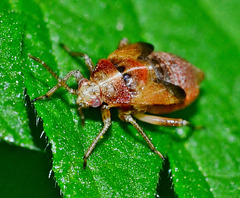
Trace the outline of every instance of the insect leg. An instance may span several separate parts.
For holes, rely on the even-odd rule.
[[[134,113],[133,116],[139,120],[156,125],[167,126],[183,126],[191,124],[187,121],[182,119],[168,118],[157,116],[149,115],[142,113],[141,113],[137,112],[139,113]]]
[[[153,152],[154,152],[158,155],[164,160],[164,158],[162,154],[157,150],[151,141],[142,129],[133,118],[130,114],[124,114],[123,112],[119,111],[119,117],[125,121],[131,123],[137,130],[142,136],[145,140]]]
[[[63,87],[67,90],[72,94],[76,94],[76,91],[78,91],[74,89],[69,87],[66,83],[67,80],[72,77],[72,76],[76,78],[77,82],[82,78],[83,78],[81,73],[79,72],[81,71],[74,70],[72,71],[71,71],[64,77],[62,78],[64,79],[57,78],[58,82],[54,87],[49,90],[46,94],[38,97],[32,100],[32,102],[34,102],[41,99],[45,99],[51,97],[51,96],[58,88]]]
[[[44,68],[48,70],[51,75],[58,80],[58,83],[44,95],[38,97],[32,100],[33,102],[42,99],[49,98],[58,88],[63,87],[68,90],[71,94],[76,94],[76,90],[69,87],[66,83],[67,80],[72,76],[76,78],[77,84],[79,81],[79,80],[83,78],[82,73],[81,75],[80,71],[75,70],[71,71],[62,79],[43,61],[38,58],[33,56],[29,54],[29,57],[40,63]]]
[[[118,45],[117,49],[119,49],[126,46],[130,44],[129,40],[127,38],[123,38],[122,41],[121,39]]]
[[[93,63],[91,59],[87,54],[80,52],[72,52],[66,45],[62,44],[60,45],[72,56],[78,56],[84,59],[85,64],[86,64],[91,74],[93,72],[94,68],[94,67]]]
[[[85,169],[87,164],[87,160],[88,158],[91,154],[97,143],[105,133],[110,126],[111,124],[111,116],[110,111],[108,107],[109,106],[103,106],[101,110],[102,114],[102,118],[104,125],[102,129],[96,137],[92,143],[89,147],[83,158],[84,159],[83,168]]]
[[[85,122],[85,118],[83,113],[82,108],[79,104],[77,110],[78,108],[78,111],[81,121],[82,128],[84,126]]]

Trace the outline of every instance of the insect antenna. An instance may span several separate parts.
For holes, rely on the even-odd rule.
[[[43,66],[44,66],[45,70],[46,68],[47,70],[55,79],[59,80],[60,79],[58,75],[43,61],[38,58],[33,56],[30,54],[28,54],[28,56],[39,63]]]
[[[67,90],[72,94],[77,94],[77,90],[70,87],[66,84],[66,81],[73,76],[76,79],[77,83],[83,78],[82,74],[78,70],[74,70],[70,71],[67,75],[63,77],[63,79],[60,78],[46,63],[38,58],[33,56],[30,54],[29,53],[29,57],[41,64],[56,80],[57,78],[58,83],[52,88],[44,95],[38,97],[32,100],[32,102],[34,102],[41,99],[49,98],[58,88],[63,87]]]

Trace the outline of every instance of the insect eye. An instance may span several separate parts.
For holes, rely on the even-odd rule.
[[[97,99],[94,99],[92,103],[92,107],[97,108],[95,107],[99,107],[102,103],[100,99],[99,98],[95,98]]]

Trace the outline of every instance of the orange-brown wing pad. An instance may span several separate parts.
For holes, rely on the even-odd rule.
[[[124,82],[124,81],[121,74],[108,59],[100,59],[95,69],[92,73],[90,77],[91,80],[97,83],[100,87],[103,101],[109,105],[110,106],[118,106],[122,104],[129,104],[131,100],[131,95],[129,92],[128,88]]]
[[[137,42],[139,43],[134,43],[123,47],[116,50],[108,56],[108,59],[112,59],[131,58],[136,59],[140,57],[146,57],[153,52],[154,48],[153,45],[147,43],[141,42]]]
[[[136,105],[168,105],[177,104],[183,102],[186,96],[185,91],[180,87],[164,81],[157,81],[159,82],[149,81],[143,89],[139,91],[137,95],[131,100],[131,104]]]
[[[165,73],[163,77],[163,80],[169,82],[173,84],[181,87],[185,92],[186,93],[185,106],[189,105],[191,102],[195,100],[199,93],[199,84],[204,77],[204,73],[193,65],[192,64],[177,56],[169,53],[163,52],[154,52],[148,57],[152,60],[160,65],[161,65],[161,69],[164,69]]]
[[[178,110],[182,109],[186,107],[186,104],[183,102],[181,102],[181,103],[169,105],[150,105],[144,106],[144,111],[152,114],[159,114],[157,115],[163,114],[167,114],[175,111]]]

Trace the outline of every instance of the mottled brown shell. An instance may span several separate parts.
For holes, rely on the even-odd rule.
[[[153,52],[147,57],[155,64],[155,73],[159,79],[161,79],[165,81],[173,84],[180,87],[185,91],[186,95],[185,100],[181,103],[168,106],[163,106],[161,105],[157,106],[153,106],[149,105],[147,109],[148,112],[156,114],[166,113],[186,107],[196,99],[199,93],[199,83],[204,79],[204,73],[199,69],[192,65],[192,64],[177,56],[169,53],[163,52]]]
[[[175,55],[163,52],[153,52],[153,46],[146,43],[139,42],[125,46],[116,50],[109,55],[108,59],[103,59],[99,61],[96,68],[90,78],[101,87],[103,101],[110,106],[127,106],[142,110],[156,114],[166,113],[183,108],[195,100],[199,92],[199,84],[204,76],[203,72],[195,67],[191,64]]]
[[[102,100],[110,106],[117,106],[126,104],[130,104],[132,98],[126,85],[123,79],[121,74],[108,59],[100,59],[95,69],[92,73],[90,77],[90,79],[98,84],[101,90],[101,96]]]

